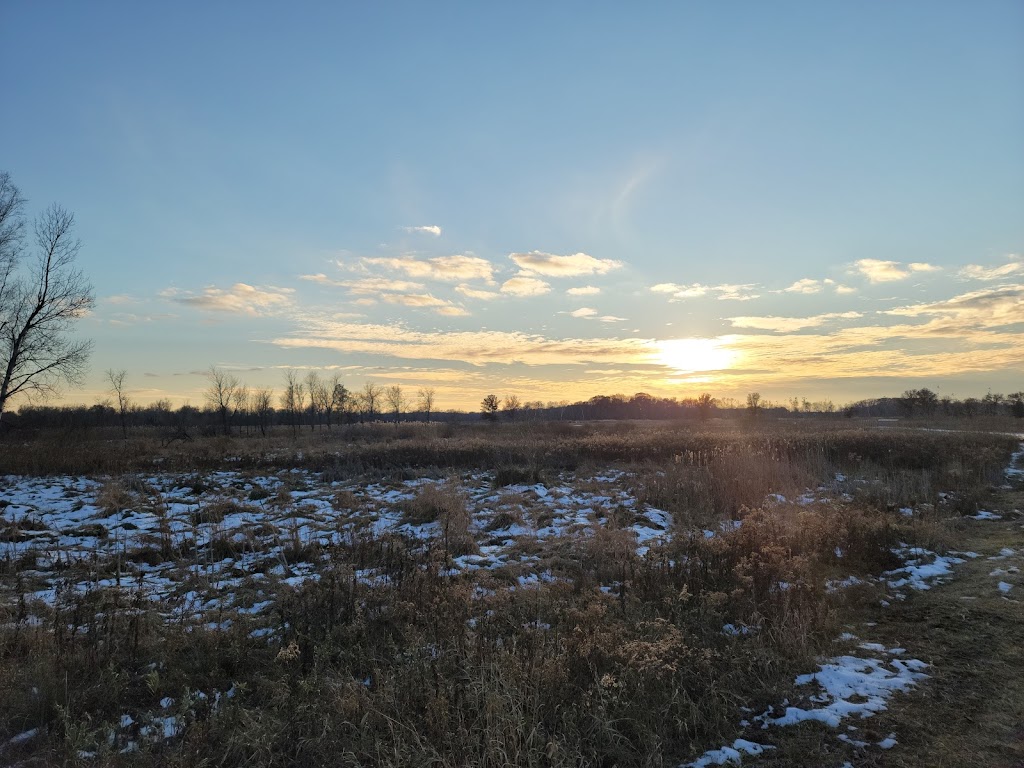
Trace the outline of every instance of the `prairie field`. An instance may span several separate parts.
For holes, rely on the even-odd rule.
[[[293,435],[212,437],[167,443],[155,434],[44,434],[0,442],[0,761],[10,765],[166,766],[704,766],[725,764],[834,766],[972,764],[951,745],[940,762],[920,762],[924,699],[955,661],[922,641],[934,600],[982,600],[996,615],[1019,616],[1023,439],[1008,432],[891,428],[851,421],[764,422],[561,422],[487,425],[367,424]],[[994,761],[1024,758],[1000,742],[1001,720],[987,726]],[[974,572],[988,593],[940,598]],[[1007,641],[1005,664],[1021,664]],[[972,552],[976,540],[996,549]]]

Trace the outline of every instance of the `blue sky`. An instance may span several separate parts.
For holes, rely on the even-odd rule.
[[[611,3],[431,4],[167,4],[6,2],[0,10],[0,56],[7,72],[0,160],[36,211],[56,200],[74,212],[98,303],[81,330],[96,340],[92,378],[68,400],[102,398],[102,370],[125,367],[136,399],[201,400],[203,368],[225,365],[254,385],[279,385],[283,367],[338,369],[354,389],[366,381],[437,387],[440,404],[473,407],[489,391],[548,401],[611,392],[788,396],[846,400],[926,385],[957,396],[1023,389],[1024,265],[1024,4],[991,2],[653,3],[639,9]]]

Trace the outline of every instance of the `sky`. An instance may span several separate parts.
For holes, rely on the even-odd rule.
[[[96,3],[6,1],[0,5],[0,64],[6,73],[0,125],[0,170],[9,171],[34,215],[54,201],[75,213],[81,266],[94,285],[97,306],[75,331],[95,341],[90,376],[64,401],[92,403],[108,397],[103,373],[123,369],[134,400],[201,403],[210,365],[229,370],[248,385],[280,387],[286,370],[336,372],[351,390],[369,383],[435,388],[439,407],[473,409],[488,392],[549,402],[616,393],[697,396],[830,399],[838,403],[925,387],[955,397],[1024,390],[1024,4],[1018,0],[866,2],[438,3]]]

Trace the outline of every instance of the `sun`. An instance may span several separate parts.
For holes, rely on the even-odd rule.
[[[723,370],[731,367],[737,354],[716,339],[698,338],[687,338],[685,339],[672,339],[656,342],[656,357],[661,364],[674,369],[678,372],[689,373]]]

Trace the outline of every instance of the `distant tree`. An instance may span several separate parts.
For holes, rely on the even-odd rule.
[[[249,387],[244,384],[239,384],[234,391],[232,398],[235,417],[239,419],[239,429],[241,434],[244,425],[246,435],[249,431],[249,417],[251,405],[251,397]]]
[[[711,416],[715,409],[717,402],[715,398],[708,393],[702,393],[696,400],[696,406],[698,410],[698,414],[701,421],[707,421]]]
[[[1018,391],[1007,396],[1011,404],[1011,413],[1016,418],[1024,418],[1024,391]]]
[[[749,416],[756,418],[762,409],[761,396],[759,392],[752,392],[747,394],[746,401],[746,406]]]
[[[366,420],[374,420],[378,412],[383,392],[382,387],[371,382],[366,382],[359,396],[362,412]]]
[[[270,425],[270,421],[273,410],[273,390],[269,388],[261,388],[254,391],[252,398],[252,410],[255,416],[261,435],[265,436]]]
[[[317,371],[310,371],[307,375],[305,381],[305,389],[309,397],[309,403],[308,407],[310,416],[310,423],[311,431],[314,431],[316,424],[319,420],[319,415],[324,408],[329,397],[329,393],[325,384]]]
[[[289,369],[285,374],[285,389],[281,396],[281,405],[287,420],[292,429],[293,438],[297,435],[301,420],[301,416],[305,408],[305,402],[306,394],[304,386],[297,372]]]
[[[325,414],[328,430],[330,430],[332,425],[332,414],[337,413],[342,417],[345,412],[349,396],[348,391],[341,382],[340,374],[334,374],[331,378],[326,388],[328,394],[323,409]]]
[[[400,422],[402,414],[406,407],[406,397],[399,383],[386,388],[384,391],[384,399],[391,411],[396,425]]]
[[[418,394],[418,407],[424,413],[425,421],[429,423],[434,404],[435,396],[435,390],[431,387],[424,387],[419,389]]]
[[[87,340],[75,340],[69,337],[74,321],[84,316],[94,305],[92,287],[74,265],[81,244],[73,235],[74,215],[53,204],[34,223],[34,240],[37,251],[35,263],[19,278],[19,266],[26,253],[26,223],[23,212],[25,202],[7,172],[0,172],[0,420],[11,399],[19,395],[44,398],[58,392],[62,384],[80,384],[93,343]]]
[[[510,420],[514,420],[516,417],[521,407],[521,403],[519,399],[516,395],[508,395],[504,398],[503,405],[503,410],[506,416]]]
[[[499,397],[493,394],[488,394],[481,402],[480,410],[484,419],[493,422],[497,420],[500,403]]]
[[[238,379],[213,365],[205,374],[209,383],[204,395],[207,405],[218,414],[221,421],[223,434],[228,435],[230,431],[231,408],[234,400],[235,392],[239,385]]]
[[[120,424],[122,429],[123,439],[127,441],[128,435],[128,418],[131,406],[131,403],[126,391],[125,386],[126,370],[115,371],[109,368],[106,372],[106,376],[109,383],[109,391],[113,395],[115,406],[118,412]]]

